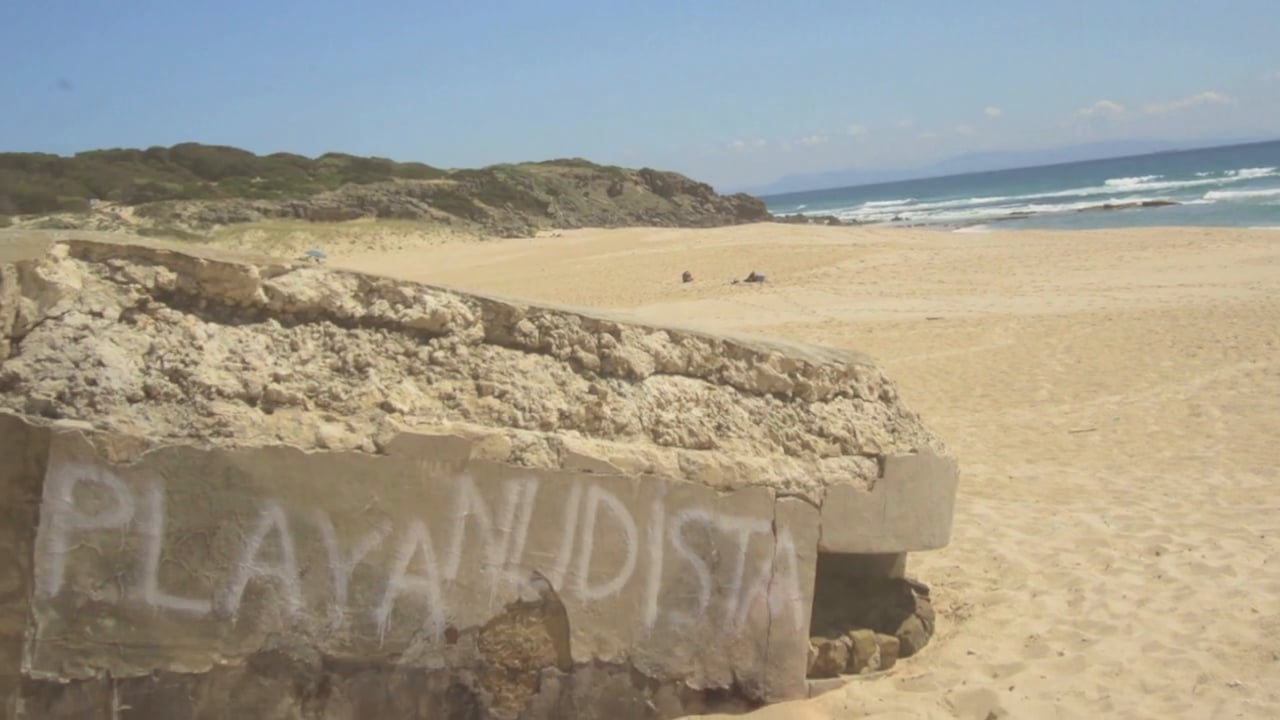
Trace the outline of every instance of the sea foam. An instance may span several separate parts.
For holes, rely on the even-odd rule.
[[[1271,189],[1220,191],[1210,191],[1205,194],[1203,199],[1211,201],[1226,200],[1224,201],[1247,200],[1272,197],[1280,198],[1280,188],[1269,188]]]
[[[1163,175],[1142,175],[1144,176],[1127,177],[1108,179],[1104,182],[1104,186],[1125,189],[1139,186],[1164,177]]]
[[[1131,171],[1106,173],[1107,166],[1095,162],[1098,171],[1086,174],[1072,170],[1056,182],[1050,167],[930,179],[927,184],[899,180],[894,188],[851,188],[847,202],[832,202],[832,190],[825,191],[821,203],[802,197],[794,200],[811,204],[789,207],[785,211],[814,215],[828,214],[857,223],[966,226],[1028,216],[1054,215],[1065,216],[1053,222],[1069,227],[1073,222],[1065,218],[1079,210],[1126,209],[1134,212],[1115,213],[1116,221],[1081,220],[1088,225],[1113,222],[1128,225],[1135,213],[1145,214],[1148,204],[1178,204],[1188,208],[1169,217],[1198,218],[1196,206],[1220,205],[1215,219],[1236,210],[1221,208],[1223,204],[1254,207],[1247,212],[1269,214],[1268,208],[1280,205],[1280,188],[1274,178],[1280,178],[1280,142],[1253,157],[1235,155],[1228,163],[1207,159],[1205,165],[1176,167],[1161,157],[1139,165],[1131,161],[1109,167]]]

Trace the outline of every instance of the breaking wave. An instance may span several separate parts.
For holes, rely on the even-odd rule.
[[[1109,179],[1104,182],[1104,186],[1109,187],[1126,188],[1124,189],[1140,186],[1163,177],[1163,175],[1143,175],[1145,176],[1126,177]]]
[[[1051,213],[1062,213],[1090,209],[1108,209],[1115,206],[1139,206],[1144,203],[1201,205],[1224,201],[1238,201],[1280,197],[1280,188],[1202,191],[1209,188],[1228,188],[1232,185],[1280,177],[1277,166],[1241,168],[1223,171],[1204,171],[1180,178],[1159,174],[1151,174],[1110,178],[1100,184],[1031,193],[918,199],[914,197],[884,200],[870,200],[844,207],[810,211],[804,214],[833,215],[845,221],[866,223],[956,224]]]
[[[1212,191],[1205,193],[1203,199],[1209,201],[1216,201],[1220,200],[1229,201],[1233,201],[1275,197],[1280,199],[1280,188],[1272,188],[1268,189],[1224,191]]]

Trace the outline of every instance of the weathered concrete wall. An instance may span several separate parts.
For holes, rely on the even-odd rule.
[[[820,552],[868,555],[826,563],[883,579],[901,576],[904,553],[944,546],[949,536],[957,468],[866,359],[820,350],[704,336],[312,268],[245,264],[109,243],[70,243],[35,248],[0,269],[0,495],[7,513],[0,606],[0,685],[11,717],[663,717],[805,696]],[[836,635],[851,630],[828,586],[820,621]],[[872,609],[870,627],[892,636],[902,618]]]
[[[41,488],[48,451],[47,432],[33,427],[15,418],[0,415],[0,705],[6,717],[13,717],[22,682],[25,640],[30,618],[30,602],[33,595],[35,529],[37,525]]]

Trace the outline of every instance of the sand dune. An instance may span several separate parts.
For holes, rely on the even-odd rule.
[[[332,262],[346,267],[565,304],[623,310],[644,318],[740,330],[858,349],[877,358],[912,405],[960,457],[963,475],[953,543],[943,551],[913,556],[911,572],[932,585],[940,615],[934,644],[881,679],[859,681],[816,699],[759,710],[759,718],[1157,718],[1280,717],[1280,233],[1191,229],[976,234],[766,225],[709,230],[576,230],[558,238],[435,245],[389,253],[336,254]],[[769,275],[764,286],[731,285],[753,269]],[[694,272],[694,284],[678,282],[683,270]]]

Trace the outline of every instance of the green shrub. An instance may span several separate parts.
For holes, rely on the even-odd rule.
[[[290,153],[275,153],[261,156],[235,147],[185,143],[169,147],[156,146],[143,149],[115,148],[88,151],[66,157],[43,153],[0,153],[0,215],[39,214],[80,207],[82,202],[95,199],[136,205],[171,200],[234,198],[281,200],[307,197],[346,185],[405,180],[455,179],[457,187],[431,187],[422,191],[436,206],[465,218],[482,219],[488,215],[480,203],[494,207],[510,206],[524,212],[545,213],[548,178],[586,170],[624,179],[624,170],[575,158],[534,163],[496,165],[478,170],[447,171],[421,163],[403,163],[380,157],[362,157],[341,153],[328,153],[313,159]]]
[[[137,228],[136,233],[141,236],[159,238],[170,238],[188,241],[200,241],[205,239],[203,236],[180,228],[166,226],[162,227],[143,227]]]
[[[482,208],[476,205],[470,197],[452,188],[442,188],[431,195],[429,203],[438,209],[461,218],[479,222],[483,221],[488,218],[488,213]]]
[[[90,203],[88,199],[83,197],[74,197],[62,196],[58,198],[58,211],[69,213],[79,213],[86,214],[90,212]]]

